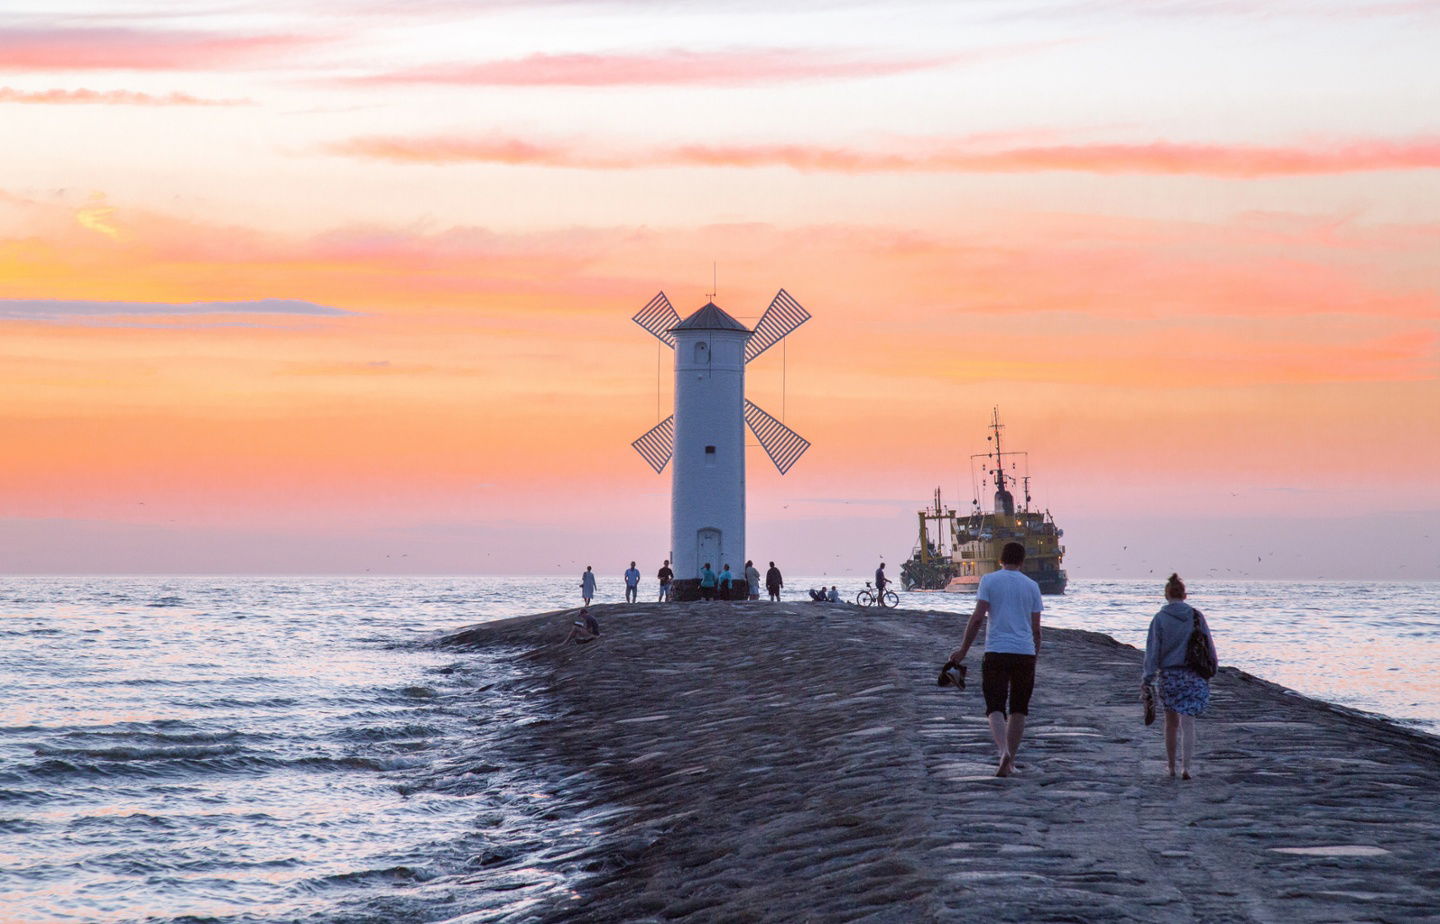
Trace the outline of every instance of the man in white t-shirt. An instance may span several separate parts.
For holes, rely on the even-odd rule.
[[[988,619],[982,669],[982,683],[987,715],[1000,760],[996,775],[1004,778],[1014,771],[1016,754],[1022,738],[1034,683],[1036,661],[1041,645],[1041,596],[1038,584],[1019,570],[1026,553],[1021,543],[1010,542],[1003,547],[1001,555],[1002,569],[984,576],[978,586],[976,607],[967,624],[962,645],[950,655],[951,663],[960,664]]]

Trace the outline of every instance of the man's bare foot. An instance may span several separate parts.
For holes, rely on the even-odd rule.
[[[1014,770],[1014,758],[1007,754],[1002,758],[995,775],[998,777],[1008,777]]]
[[[1173,766],[1168,768],[1168,776],[1172,779],[1176,777],[1176,771]]]
[[[1188,770],[1182,772],[1181,780],[1191,780],[1192,778],[1190,773]]]

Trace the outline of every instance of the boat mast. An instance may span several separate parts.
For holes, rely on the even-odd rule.
[[[999,422],[998,413],[998,406],[993,408],[991,429],[994,431],[995,453],[996,468],[994,470],[996,490],[1000,492],[1005,491],[1005,477],[1003,471],[1003,458],[1001,446],[1001,431],[1004,425]]]

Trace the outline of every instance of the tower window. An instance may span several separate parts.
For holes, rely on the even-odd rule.
[[[705,453],[708,455],[714,455],[716,452],[716,447],[713,445],[707,445],[705,448]]]

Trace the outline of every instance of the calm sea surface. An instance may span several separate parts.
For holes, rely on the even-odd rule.
[[[506,757],[507,731],[544,720],[543,705],[505,692],[516,669],[503,655],[438,650],[423,643],[435,633],[479,621],[575,605],[574,581],[549,578],[0,578],[0,919],[6,922],[523,920],[533,904],[571,887],[564,857],[596,832],[601,820],[553,810],[575,768],[529,766]],[[1438,732],[1440,716],[1440,583],[1235,583],[1192,587],[1215,632],[1221,660],[1312,695]],[[1048,624],[1097,630],[1139,646],[1158,603],[1158,582],[1076,581],[1067,597],[1046,597]],[[974,600],[937,594],[907,594],[902,606],[968,611]],[[958,617],[953,635],[936,641],[937,660],[957,641],[964,622]],[[619,580],[602,581],[600,602],[616,602]],[[798,598],[810,581],[791,581]]]

